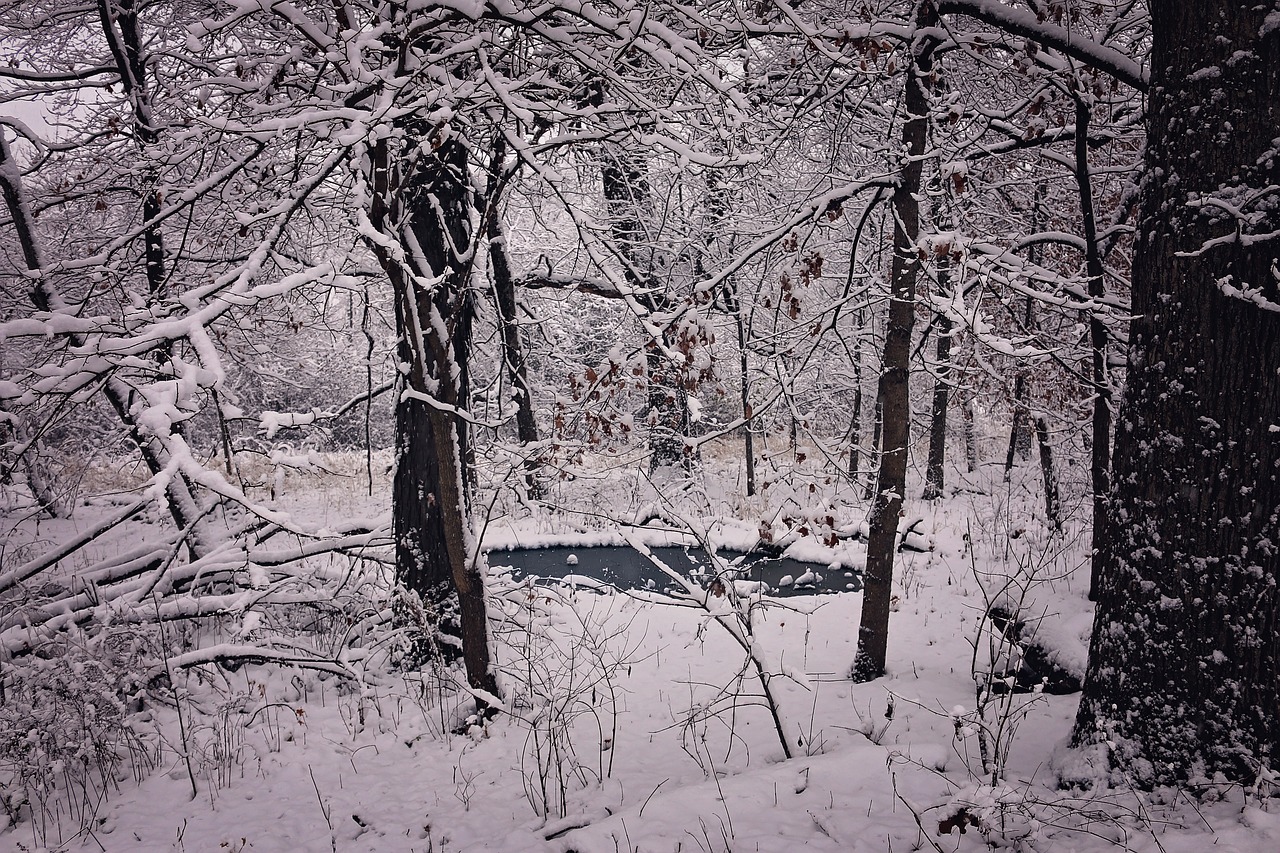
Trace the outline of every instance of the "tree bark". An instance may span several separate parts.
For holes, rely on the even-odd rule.
[[[1062,531],[1061,501],[1047,422],[1044,416],[1035,418],[1035,427],[1036,437],[1039,448],[1040,461],[1044,491],[1046,517],[1053,531]]]
[[[1128,377],[1116,436],[1111,493],[1098,557],[1102,571],[1087,677],[1074,732],[1075,744],[1115,744],[1108,758],[1142,783],[1155,784],[1223,774],[1231,781],[1251,781],[1280,754],[1280,575],[1280,445],[1274,432],[1280,413],[1280,221],[1275,203],[1280,171],[1275,139],[1280,120],[1280,31],[1269,3],[1156,1],[1151,4],[1153,50],[1145,168],[1135,249]]]
[[[936,500],[944,496],[945,478],[944,472],[950,387],[950,358],[953,325],[950,319],[940,313],[937,317],[936,372],[930,424],[930,437],[927,459],[925,488],[922,496],[923,500]],[[950,287],[948,259],[944,257],[939,259],[937,272],[940,297],[944,299],[950,295]]]
[[[966,398],[962,406],[962,411],[964,426],[964,436],[967,471],[972,474],[977,470],[979,463],[979,456],[973,405],[972,398]]]
[[[871,454],[876,454],[876,460],[882,448],[883,414],[883,400],[878,393],[873,408],[872,417],[873,421],[872,438],[870,449]],[[864,500],[871,502],[876,495],[877,477],[867,476],[864,494]]]
[[[856,485],[861,481],[860,462],[860,446],[863,430],[862,426],[864,401],[862,351],[863,333],[865,326],[865,310],[859,306],[857,322],[859,333],[854,343],[852,358],[852,367],[855,390],[849,430],[849,452],[847,471],[851,484]]]
[[[645,220],[651,205],[649,181],[645,173],[645,162],[638,152],[613,145],[602,152],[600,165],[603,195],[611,214],[610,229],[624,267],[624,276],[637,295],[637,300],[650,314],[663,314],[672,308],[670,293],[654,278],[654,264],[647,238]],[[650,471],[666,466],[692,464],[692,458],[685,440],[690,428],[686,391],[678,370],[658,344],[673,344],[669,330],[664,328],[663,341],[649,341],[646,348],[648,418],[649,422]],[[604,104],[605,87],[601,82],[590,93],[589,102],[598,107]]]
[[[917,35],[912,46],[912,61],[906,71],[901,170],[892,198],[895,224],[888,321],[878,396],[883,420],[878,481],[870,515],[863,602],[856,658],[850,674],[855,681],[867,681],[885,674],[893,563],[898,523],[903,507],[910,427],[909,365],[916,285],[920,264],[917,246],[922,162],[927,141],[929,98],[928,85],[934,43],[929,37]],[[931,2],[918,3],[914,17],[917,32],[936,26],[938,16]]]
[[[1015,376],[1013,396],[1013,409],[1008,448],[1005,461],[1004,474],[1005,483],[1010,481],[1016,458],[1028,459],[1030,454],[1031,425],[1026,374],[1021,368]]]
[[[1091,380],[1093,396],[1091,459],[1091,479],[1093,522],[1093,534],[1089,599],[1097,601],[1102,563],[1099,554],[1105,545],[1106,524],[1102,523],[1108,493],[1110,488],[1112,397],[1107,366],[1108,334],[1095,305],[1089,312],[1091,355]],[[1088,295],[1096,301],[1106,294],[1104,273],[1096,223],[1087,141],[1091,110],[1081,93],[1076,92],[1076,114],[1075,169],[1079,192],[1088,281]]]
[[[516,290],[504,233],[496,203],[493,199],[488,213],[487,234],[489,242],[489,254],[496,301],[502,333],[504,360],[517,403],[516,419],[517,437],[524,451],[523,467],[526,492],[531,499],[541,498],[541,487],[537,477],[542,463],[533,448],[539,441],[537,426],[529,383],[524,343],[520,332]]]
[[[1013,394],[1013,413],[1004,471],[1004,482],[1010,481],[1016,458],[1026,461],[1031,457],[1032,427],[1029,402],[1029,392],[1026,368],[1020,365],[1015,378]],[[1044,218],[1043,203],[1046,191],[1044,183],[1037,183],[1034,191],[1032,209],[1032,231],[1038,233],[1043,228]],[[1025,301],[1023,324],[1023,334],[1031,335],[1036,325],[1035,302],[1032,296],[1028,295]],[[1041,243],[1035,242],[1028,248],[1028,260],[1034,265],[1040,264]]]
[[[464,414],[467,406],[466,361],[470,345],[472,314],[468,296],[472,243],[468,150],[455,138],[425,147],[416,136],[420,128],[407,126],[404,147],[384,138],[371,148],[368,159],[371,225],[406,249],[395,253],[380,241],[370,241],[395,293],[399,360],[406,371],[404,387],[396,406],[396,468],[393,480],[393,530],[396,540],[396,583],[417,594],[437,618],[442,636],[459,635],[468,681],[472,688],[496,695],[497,687],[490,660],[483,579],[471,537],[466,478],[468,458]]]
[[[723,290],[726,309],[735,318],[739,355],[740,383],[740,401],[744,420],[743,431],[743,451],[745,462],[746,496],[756,495],[756,475],[754,453],[753,413],[750,401],[750,384],[747,323],[747,319],[744,315],[744,307],[738,296],[736,284],[728,281]]]

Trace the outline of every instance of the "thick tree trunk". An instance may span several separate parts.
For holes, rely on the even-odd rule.
[[[654,265],[644,223],[651,204],[649,183],[645,171],[645,162],[636,151],[614,147],[605,152],[601,164],[602,190],[612,215],[610,228],[625,266],[624,273],[629,285],[636,290],[638,301],[652,314],[663,314],[672,308],[670,295],[654,278]],[[690,426],[686,392],[679,370],[664,353],[660,344],[673,345],[667,329],[662,341],[650,341],[646,348],[648,418],[649,424],[650,470],[668,466],[693,464],[686,440]],[[600,101],[604,94],[601,90],[595,97]]]
[[[1111,494],[1098,556],[1102,570],[1089,666],[1073,738],[1077,744],[1116,744],[1109,757],[1143,783],[1159,783],[1222,773],[1231,781],[1251,781],[1280,754],[1280,549],[1280,445],[1274,431],[1280,422],[1280,280],[1280,215],[1275,204],[1280,168],[1275,140],[1280,122],[1280,32],[1271,3],[1153,1],[1153,47],[1145,172],[1135,250],[1128,375],[1116,437]]]
[[[468,154],[460,142],[451,139],[427,150],[410,136],[403,150],[384,138],[370,150],[368,174],[372,200],[369,216],[372,226],[405,248],[405,253],[392,252],[379,241],[372,244],[395,294],[399,358],[407,373],[396,411],[397,456],[393,490],[393,526],[396,539],[396,583],[417,594],[437,619],[441,636],[460,634],[463,659],[470,686],[493,695],[498,691],[490,662],[484,589],[479,558],[471,538],[466,476],[469,460],[463,414],[467,404],[466,362],[470,345],[472,314],[468,296],[472,239]]]
[[[402,394],[395,407],[396,451],[392,488],[393,528],[396,552],[396,583],[419,596],[446,655],[452,658],[461,651],[452,644],[460,639],[459,617],[454,592],[452,563],[447,542],[443,503],[439,496],[441,473],[431,406],[423,400]]]
[[[927,83],[932,66],[933,41],[918,37],[912,47],[913,61],[906,70],[905,103],[906,118],[902,133],[903,162],[892,199],[895,225],[888,320],[878,395],[883,420],[879,476],[870,515],[863,602],[857,652],[850,676],[857,681],[867,681],[885,674],[894,552],[904,497],[910,426],[909,365],[916,285],[920,264],[917,247],[922,160],[927,140],[929,99]],[[931,2],[918,4],[915,21],[918,32],[937,25],[937,14]]]

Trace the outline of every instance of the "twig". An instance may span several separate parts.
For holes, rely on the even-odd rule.
[[[898,792],[896,781],[896,774],[892,774],[892,782],[893,794],[904,806],[909,811],[918,827],[921,837],[930,844],[937,853],[946,853],[930,835],[924,827],[919,814],[909,801]]]
[[[183,750],[183,756],[187,769],[192,791],[191,800],[196,800],[198,792],[191,761],[188,737],[182,711],[181,702],[171,666],[165,629],[165,622],[161,617],[158,599],[153,590],[152,597],[156,610],[158,627],[161,637],[161,642],[164,652],[165,668],[171,689],[174,695],[175,709],[178,719]]]

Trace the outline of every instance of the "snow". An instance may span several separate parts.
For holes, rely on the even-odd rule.
[[[1008,769],[994,784],[980,763],[971,658],[984,603],[1000,594],[1029,616],[1027,631],[1067,669],[1082,672],[1092,608],[1085,599],[1088,565],[1079,519],[1069,520],[1066,537],[1053,537],[1034,520],[1037,468],[1028,464],[1008,486],[993,478],[922,510],[931,550],[898,553],[887,677],[864,685],[847,681],[862,600],[857,592],[772,603],[766,589],[739,581],[733,592],[753,603],[747,636],[725,598],[708,598],[708,608],[673,605],[656,593],[621,594],[585,576],[548,588],[489,579],[505,712],[489,723],[466,725],[470,700],[431,673],[400,672],[377,663],[377,647],[347,647],[326,665],[304,670],[254,664],[176,669],[211,657],[255,652],[283,662],[299,654],[276,620],[244,598],[223,641],[173,657],[186,735],[171,703],[152,701],[134,724],[145,737],[158,726],[166,743],[153,770],[123,779],[99,806],[87,849],[113,851],[527,851],[611,853],[617,850],[878,851],[892,849],[1105,851],[1268,850],[1280,844],[1280,819],[1269,802],[1222,785],[1219,801],[1169,803],[1099,781],[1094,792],[1058,791],[1055,771],[1082,778],[1088,755],[1061,748],[1074,718],[1077,696],[1011,696],[1013,735],[1003,742]],[[697,539],[677,523],[725,547],[754,541],[767,497],[737,518],[685,500],[666,502],[662,527],[596,527],[572,514],[504,510],[490,520],[484,547],[637,543],[642,547]],[[353,518],[383,516],[386,508],[342,479],[343,461],[325,458],[289,469],[281,509],[301,523],[339,528]],[[662,502],[617,473],[556,484],[558,501],[568,506],[608,506],[637,521]],[[744,668],[744,642],[767,668],[794,758],[785,761],[754,672]],[[825,556],[826,572],[860,568],[862,544],[850,539],[834,550],[801,536],[790,549]],[[67,538],[119,509],[83,507],[84,519],[43,523],[40,535]],[[156,534],[150,521],[119,522],[100,543],[108,551]],[[0,850],[33,848],[32,822],[3,818]],[[728,491],[714,463],[702,483],[713,497]],[[181,746],[185,739],[198,794],[194,798]],[[1004,525],[1016,517],[1023,526],[1015,539]],[[276,636],[271,653],[262,654],[262,640]]]

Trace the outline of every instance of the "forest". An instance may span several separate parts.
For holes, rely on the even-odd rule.
[[[1267,851],[1280,842],[1280,381],[1280,0],[0,0],[0,376],[0,850],[556,851]]]

